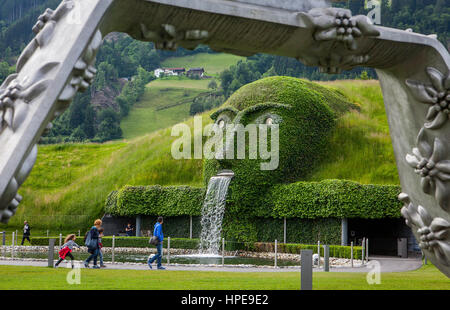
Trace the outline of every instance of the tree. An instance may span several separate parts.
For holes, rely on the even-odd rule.
[[[118,139],[122,137],[122,131],[120,127],[120,117],[112,108],[108,108],[99,113],[98,120],[99,124],[97,133],[95,139],[97,141],[102,142],[115,139]]]
[[[10,72],[10,68],[8,63],[6,62],[0,62],[0,84],[4,81],[9,74]]]
[[[216,81],[214,79],[208,84],[208,88],[210,89],[214,89],[213,90],[217,89],[218,86]]]
[[[86,138],[90,139],[94,138],[95,134],[96,134],[95,125],[95,119],[96,113],[91,104],[86,108],[85,115],[85,119],[82,128],[86,136]]]
[[[367,71],[363,71],[360,76],[359,79],[364,80],[368,80],[370,79],[368,75]]]
[[[200,102],[195,102],[191,104],[190,111],[190,115],[194,115],[200,113],[204,111],[203,106],[204,105]]]
[[[224,92],[227,97],[229,96],[229,87],[232,82],[234,78],[232,72],[229,70],[225,70],[220,74],[221,86]]]
[[[86,140],[87,138],[85,133],[81,127],[82,126],[78,126],[73,132],[70,137],[72,141],[77,142],[82,142]]]

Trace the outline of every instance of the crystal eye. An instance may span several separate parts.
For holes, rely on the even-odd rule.
[[[224,120],[220,120],[218,123],[219,128],[222,129],[223,129],[225,125],[225,121]]]
[[[270,126],[271,125],[273,124],[273,119],[270,117],[269,117],[265,120],[265,124]]]

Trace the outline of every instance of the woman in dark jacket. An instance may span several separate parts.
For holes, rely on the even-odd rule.
[[[89,262],[93,259],[94,264],[93,268],[97,269],[100,268],[97,264],[97,260],[99,252],[99,229],[102,224],[102,220],[98,219],[94,222],[94,226],[90,229],[89,234],[87,239],[89,239],[90,237],[91,242],[89,242],[88,251],[91,255],[87,258],[84,264],[86,268],[89,268]]]

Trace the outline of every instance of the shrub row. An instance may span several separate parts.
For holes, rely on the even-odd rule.
[[[341,180],[326,180],[319,182],[303,182],[275,185],[267,196],[263,205],[255,208],[247,214],[245,209],[239,211],[239,216],[282,218],[301,218],[306,219],[329,218],[357,218],[376,219],[389,217],[394,218],[400,217],[401,203],[397,198],[401,190],[399,186],[391,185],[363,185],[356,182]],[[201,209],[206,189],[186,186],[171,186],[167,187],[157,186],[127,186],[120,190],[111,193],[106,202],[106,212],[116,216],[152,215],[173,216],[191,215],[196,216],[201,215]],[[232,210],[234,202],[230,200],[226,209]],[[262,210],[257,214],[253,214],[256,209]]]
[[[281,253],[300,254],[300,250],[313,250],[314,254],[318,253],[318,245],[292,244],[282,244],[277,244],[277,252]],[[341,258],[351,258],[351,247],[349,246],[329,245],[329,251],[330,257]],[[275,243],[254,243],[254,251],[259,252],[274,252],[275,247]],[[353,259],[361,259],[362,255],[362,247],[358,246],[353,246]],[[324,249],[322,245],[320,248],[320,256],[323,257],[324,255]]]
[[[201,215],[201,208],[206,189],[186,186],[170,186],[164,187],[157,185],[155,186],[126,186],[117,192],[113,192],[108,196],[105,207],[105,211],[110,214],[118,216],[149,215],[176,216],[187,215]]]
[[[397,198],[401,191],[400,186],[390,185],[363,185],[356,182],[344,180],[327,180],[319,182],[299,182],[290,184],[276,185],[271,194],[271,201],[273,204],[272,217],[279,218],[285,217],[290,218],[326,218],[330,217],[343,218],[363,218],[367,219],[392,218],[397,218],[401,216],[400,211],[402,206],[401,202]]]
[[[233,251],[240,250],[258,252],[274,252],[275,247],[274,243],[265,243],[257,242],[253,243],[235,242],[226,242],[225,249],[228,251]],[[155,246],[149,244],[149,237],[115,237],[115,247],[147,248],[145,247],[154,248]],[[317,245],[293,244],[286,243],[288,244],[279,243],[277,246],[277,252],[281,253],[300,254],[300,251],[307,249],[313,250],[313,253],[317,253]],[[198,249],[199,245],[199,239],[171,238],[170,245],[172,249]],[[346,246],[330,245],[330,257],[343,258],[351,258],[351,246]],[[31,239],[31,245],[36,246],[48,246],[50,238],[58,239],[60,237],[36,237]],[[362,246],[354,246],[353,251],[353,259],[361,259]],[[103,237],[102,242],[104,247],[112,247],[112,237]],[[164,248],[167,248],[168,243],[168,239],[166,238],[163,243]],[[76,241],[81,247],[83,245],[82,238]],[[323,247],[321,247],[321,257],[324,257]]]

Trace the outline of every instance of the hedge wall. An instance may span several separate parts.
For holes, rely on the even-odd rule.
[[[118,216],[149,215],[173,216],[190,215],[201,215],[201,208],[205,192],[205,188],[197,188],[186,186],[170,186],[164,187],[157,185],[155,186],[126,186],[122,189],[116,192],[112,192],[109,196],[106,202],[105,209],[106,213]]]
[[[276,218],[288,217],[289,218],[327,218],[331,217],[342,218],[363,218],[368,219],[395,218],[401,217],[400,211],[403,204],[397,198],[401,191],[400,186],[390,185],[363,185],[356,182],[341,180],[326,180],[319,182],[299,182],[290,184],[276,185],[271,192],[270,199],[270,203],[273,204],[272,212],[272,216]]]
[[[397,198],[401,190],[399,186],[389,185],[363,185],[356,182],[341,180],[327,180],[319,182],[301,182],[276,185],[265,195],[265,199],[262,205],[256,208],[259,212],[240,213],[237,217],[242,218],[255,218],[259,217],[272,218],[298,218],[302,219],[349,218],[365,218],[369,219],[392,218],[400,217],[400,210],[402,205]],[[116,216],[133,216],[137,215],[162,216],[181,216],[186,215],[201,216],[201,210],[206,189],[183,186],[176,187],[144,186],[135,187],[127,186],[116,192],[112,192],[108,198],[105,206],[106,212]],[[235,202],[229,198],[227,202],[227,209],[230,209]]]

